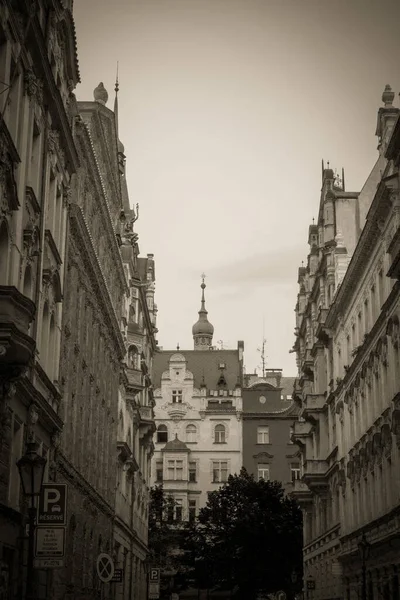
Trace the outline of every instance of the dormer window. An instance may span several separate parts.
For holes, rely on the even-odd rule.
[[[183,395],[182,390],[172,390],[172,402],[175,403],[182,403],[182,399]]]

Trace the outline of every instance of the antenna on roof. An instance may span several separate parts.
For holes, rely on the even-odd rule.
[[[263,327],[262,344],[261,348],[257,348],[257,351],[261,353],[262,367],[262,376],[264,379],[265,375],[265,366],[266,362],[265,357],[265,346],[266,342],[264,330],[264,316],[263,318]]]
[[[344,169],[342,166],[342,188],[344,192],[345,190],[345,180]]]

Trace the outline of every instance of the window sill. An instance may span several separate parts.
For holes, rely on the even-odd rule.
[[[199,442],[195,441],[187,441],[184,443],[189,444],[196,444]]]
[[[271,442],[257,442],[256,445],[259,446],[272,446]]]
[[[213,444],[220,445],[227,444],[227,442],[218,442],[214,441]]]

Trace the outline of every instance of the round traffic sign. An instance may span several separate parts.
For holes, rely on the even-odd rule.
[[[109,555],[105,553],[101,553],[98,557],[96,563],[97,573],[100,580],[105,583],[109,582],[113,578],[114,572],[114,563],[112,559]]]

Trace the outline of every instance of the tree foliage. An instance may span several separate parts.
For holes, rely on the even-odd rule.
[[[283,589],[291,596],[301,587],[302,571],[302,513],[295,501],[284,493],[281,483],[261,480],[257,481],[242,468],[240,475],[230,476],[227,483],[218,490],[210,493],[205,507],[201,509],[197,523],[191,527],[185,539],[186,556],[191,560],[199,587],[209,587],[217,586],[227,589],[238,589],[238,596],[249,600],[256,597],[257,593],[272,593]]]
[[[161,567],[166,567],[169,561],[169,557],[173,551],[175,546],[175,531],[171,523],[170,515],[174,510],[176,503],[173,497],[165,494],[162,484],[159,486],[155,486],[150,489],[148,535],[149,559],[153,565]]]

